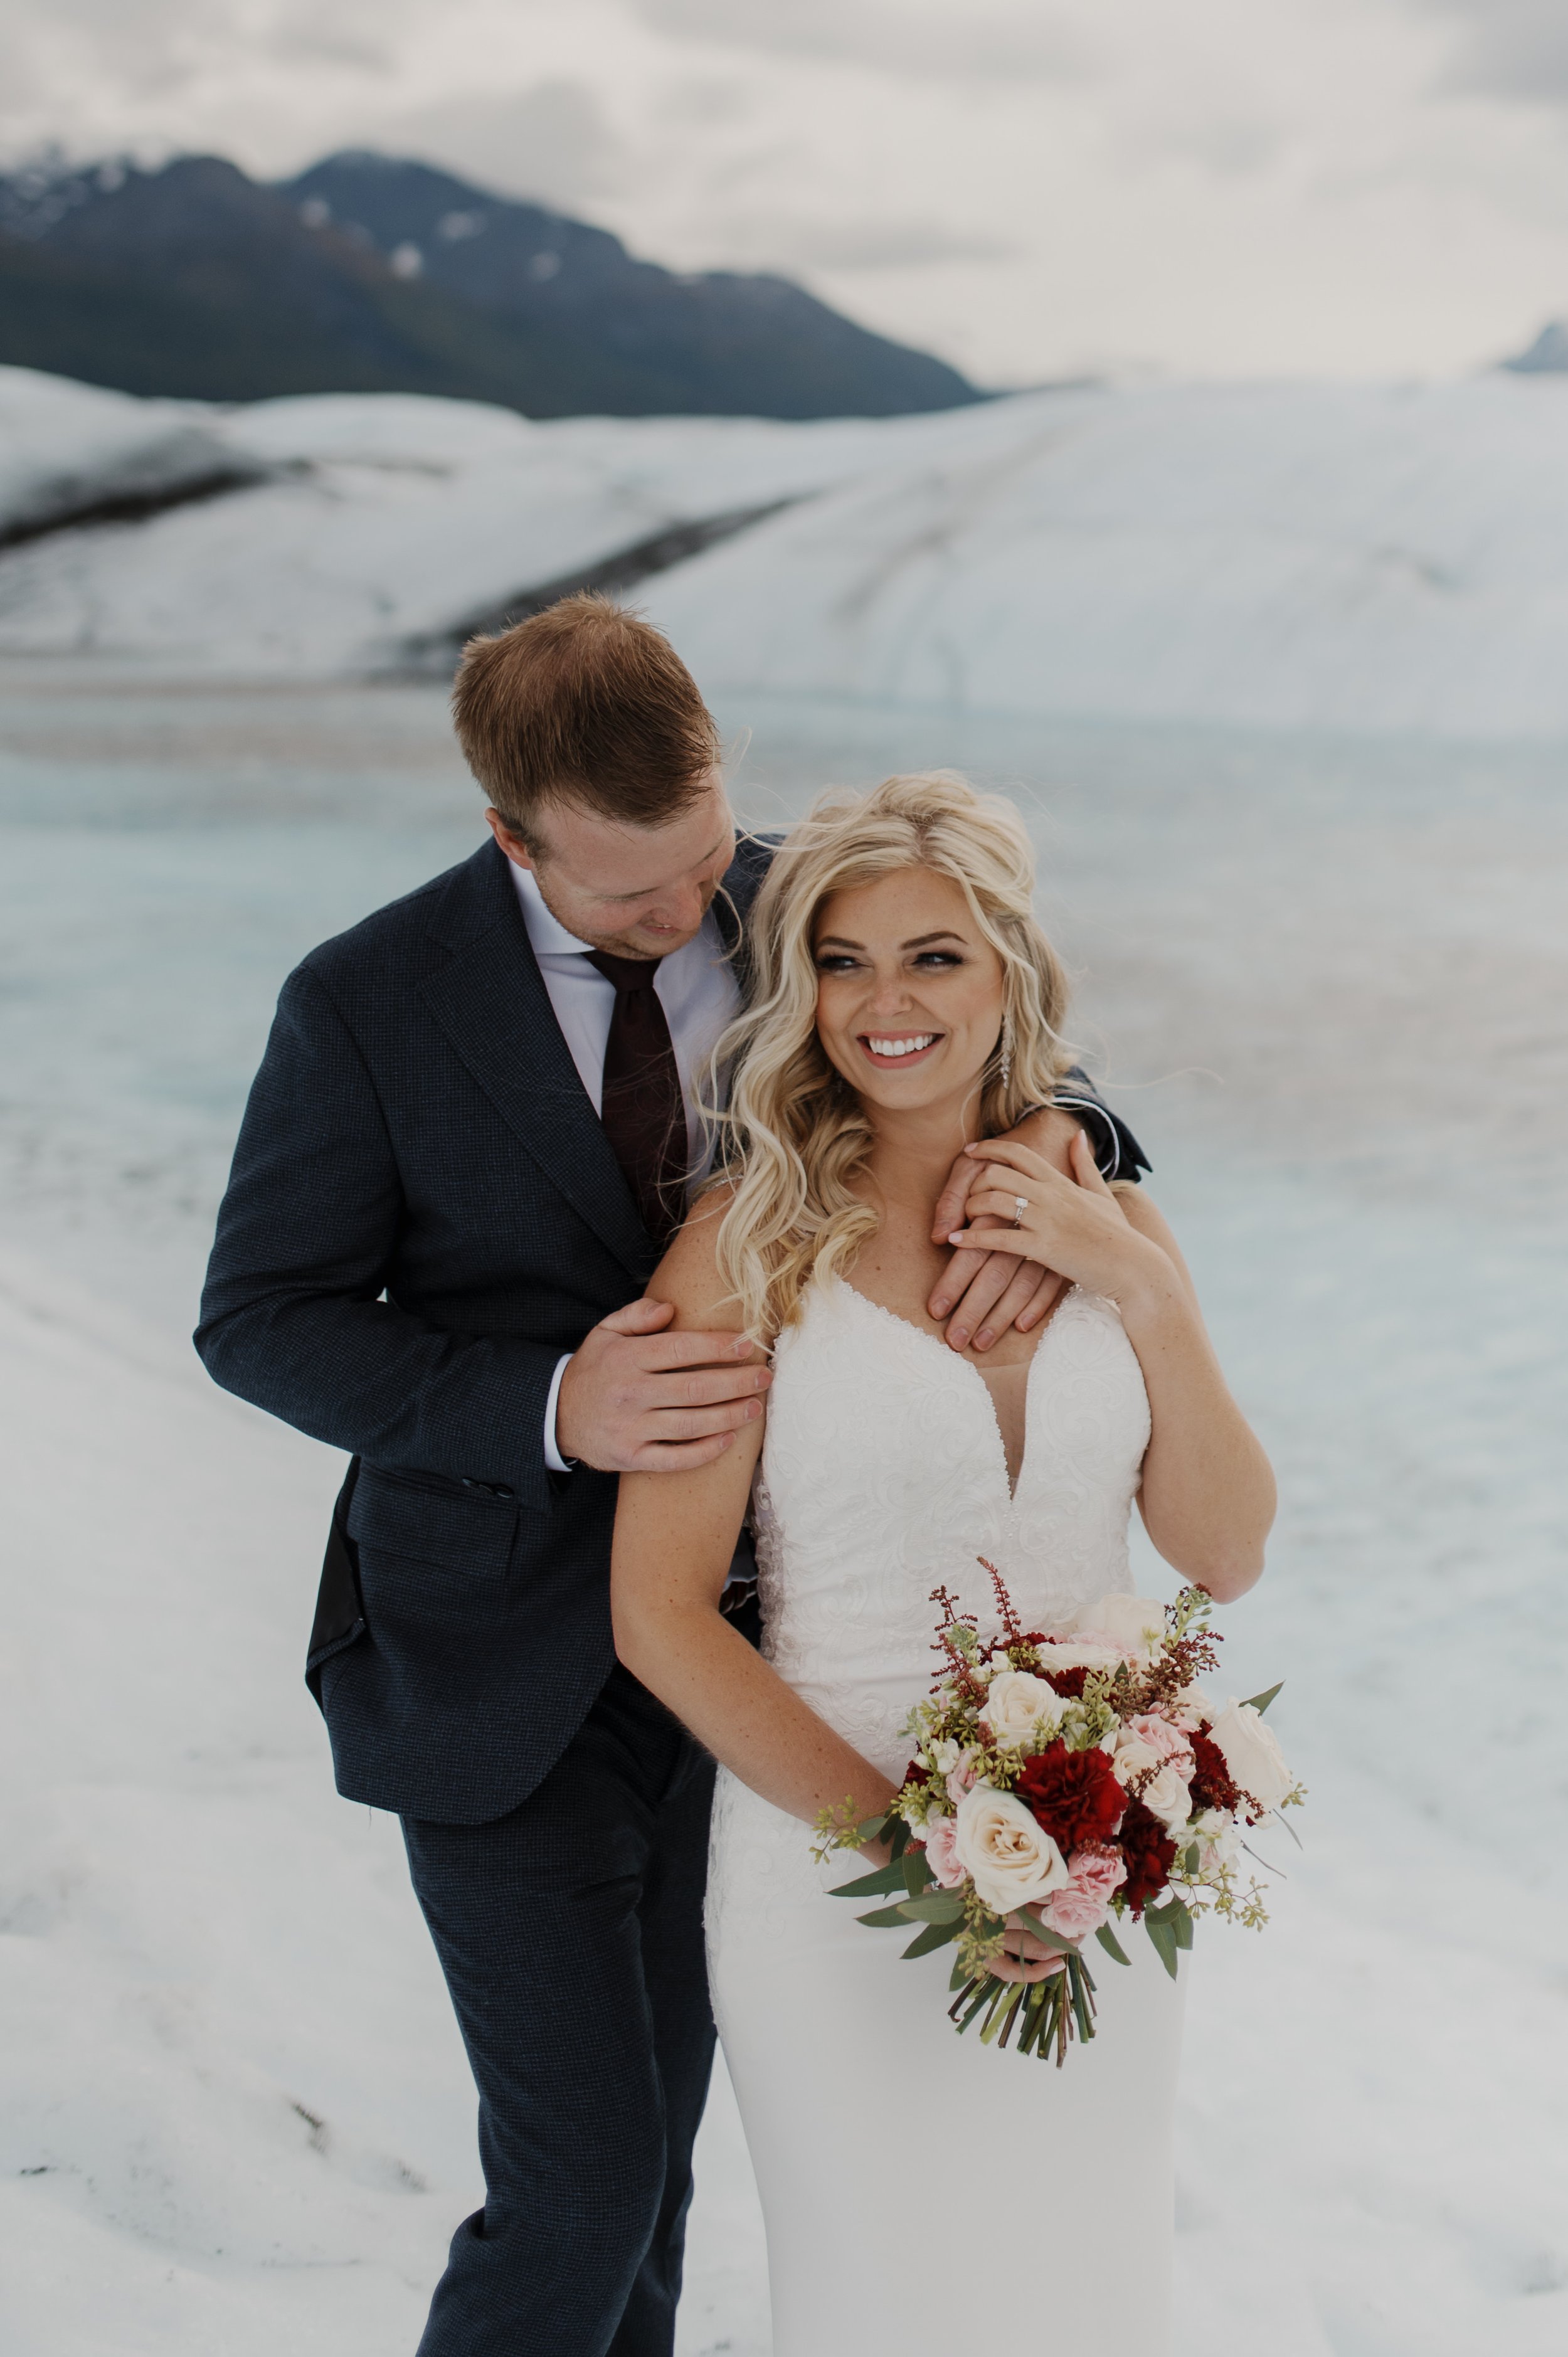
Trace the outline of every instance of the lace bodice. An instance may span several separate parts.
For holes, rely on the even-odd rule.
[[[1015,1493],[1010,1495],[1003,1439],[983,1377],[940,1341],[835,1279],[812,1286],[800,1320],[779,1340],[756,1501],[765,1652],[780,1674],[862,1753],[892,1775],[906,1764],[898,1730],[932,1675],[933,1587],[945,1581],[988,1629],[995,1627],[989,1581],[975,1558],[984,1555],[1002,1568],[1026,1625],[1039,1626],[1107,1593],[1129,1587],[1126,1527],[1151,1426],[1142,1372],[1112,1304],[1075,1289],[1063,1300],[1036,1347],[1027,1378],[1025,1448]]]

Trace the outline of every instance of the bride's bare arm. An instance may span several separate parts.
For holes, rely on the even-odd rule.
[[[1141,1364],[1150,1402],[1153,1429],[1143,1473],[1140,1505],[1151,1538],[1166,1562],[1224,1602],[1247,1591],[1260,1576],[1277,1496],[1268,1459],[1230,1394],[1206,1331],[1191,1280],[1169,1228],[1142,1190],[1108,1189],[1082,1137],[1073,1145],[1071,1179],[1004,1139],[972,1146],[970,1154],[990,1165],[989,1179],[971,1191],[970,1217],[1014,1223],[1029,1256],[1115,1301]],[[986,1232],[970,1230],[951,1241],[980,1246]]]
[[[773,1804],[811,1824],[822,1809],[853,1796],[863,1815],[877,1813],[897,1789],[802,1703],[719,1609],[725,1581],[747,1504],[763,1432],[761,1416],[743,1426],[716,1461],[692,1471],[621,1475],[612,1556],[612,1607],[617,1651],[623,1663],[725,1766]],[[676,1308],[672,1330],[739,1331],[738,1310],[723,1300],[712,1243],[724,1201],[710,1195],[688,1221],[650,1283],[650,1293]]]

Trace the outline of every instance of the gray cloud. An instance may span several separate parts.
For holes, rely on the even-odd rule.
[[[924,268],[943,264],[971,264],[1011,260],[1021,251],[1015,242],[980,232],[968,232],[933,219],[863,219],[814,220],[781,213],[758,213],[742,219],[732,215],[725,219],[726,243],[762,267],[851,273]]]
[[[295,68],[302,78],[339,76],[337,87],[351,87],[354,79],[380,84],[396,69],[401,36],[416,21],[424,0],[51,0],[48,11],[12,9],[0,16],[0,137],[10,151],[43,137],[59,139],[72,152],[99,152],[105,144],[102,126],[123,123],[128,145],[144,154],[162,150],[181,118],[182,102],[199,111],[214,89],[227,94],[247,66]],[[180,145],[226,145],[222,132],[192,139],[188,129]],[[37,120],[46,107],[52,120]]]
[[[562,210],[618,194],[628,185],[634,164],[629,149],[612,128],[594,91],[582,81],[554,80],[487,101],[468,97],[420,109],[381,124],[376,144],[394,152],[417,152],[511,195],[538,199]]]
[[[814,60],[870,65],[882,74],[988,81],[1077,81],[1098,71],[1098,54],[1079,23],[1043,2],[1022,11],[1002,0],[918,7],[908,0],[630,0],[637,13],[654,29],[671,37]]]
[[[1287,145],[1290,134],[1281,125],[1255,117],[1226,116],[1205,121],[1197,118],[1161,126],[1156,141],[1163,154],[1187,156],[1221,178],[1249,178],[1265,171],[1278,160]]]
[[[1456,48],[1440,81],[1443,89],[1556,104],[1568,99],[1568,12],[1562,0],[1423,0],[1427,12],[1455,22],[1459,36]]]

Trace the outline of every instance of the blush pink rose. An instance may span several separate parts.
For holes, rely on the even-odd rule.
[[[945,1780],[948,1798],[956,1805],[975,1784],[977,1752],[971,1746],[963,1751]]]
[[[1145,1713],[1129,1721],[1130,1728],[1165,1762],[1175,1764],[1183,1781],[1190,1781],[1195,1770],[1194,1755],[1186,1732],[1158,1713]]]
[[[1048,1896],[1039,1906],[1038,1913],[1047,1927],[1063,1938],[1078,1941],[1097,1931],[1108,1917],[1109,1902],[1103,1896],[1071,1885]]]
[[[1068,1886],[1050,1894],[1038,1906],[1042,1921],[1062,1937],[1079,1941],[1099,1930],[1108,1918],[1112,1894],[1126,1878],[1126,1867],[1118,1854],[1107,1848],[1087,1847],[1075,1851],[1068,1862],[1071,1879]]]
[[[1075,1883],[1085,1889],[1097,1891],[1108,1898],[1125,1882],[1128,1868],[1120,1852],[1109,1846],[1085,1846],[1072,1852],[1069,1861],[1069,1868]]]
[[[946,1889],[954,1889],[961,1887],[966,1878],[964,1868],[958,1862],[955,1850],[956,1820],[950,1816],[939,1816],[928,1820],[926,1831],[926,1848],[928,1860],[938,1885]]]

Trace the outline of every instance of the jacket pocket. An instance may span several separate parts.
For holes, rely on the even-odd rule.
[[[516,1501],[455,1487],[426,1486],[414,1478],[391,1474],[362,1464],[348,1517],[348,1534],[360,1548],[371,1554],[434,1566],[478,1578],[501,1578],[508,1567],[518,1521]]]

